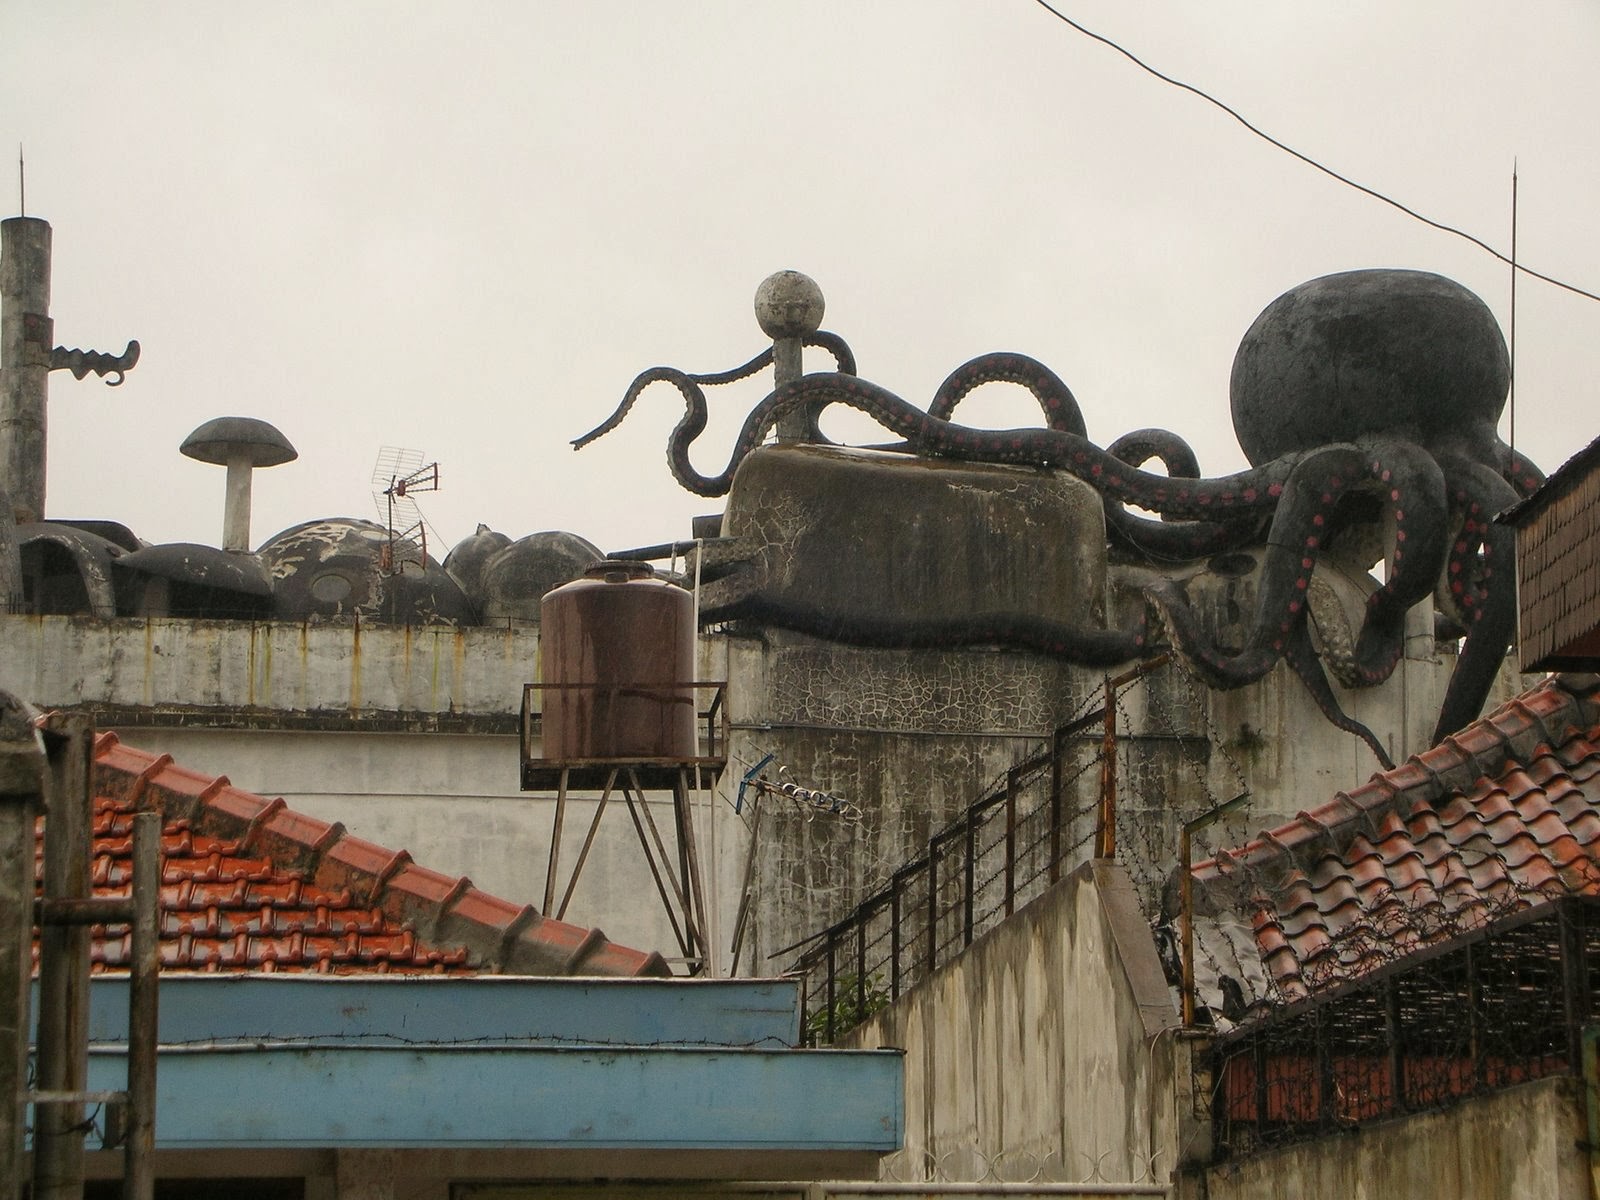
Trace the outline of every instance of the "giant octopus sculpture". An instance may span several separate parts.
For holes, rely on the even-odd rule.
[[[1255,614],[1242,647],[1223,649],[1212,640],[1178,584],[1164,579],[1144,589],[1150,606],[1174,644],[1212,686],[1227,690],[1258,680],[1283,658],[1298,672],[1330,720],[1363,737],[1387,766],[1382,744],[1340,710],[1308,628],[1310,589],[1319,560],[1339,546],[1383,528],[1390,547],[1384,580],[1372,591],[1339,676],[1349,686],[1374,686],[1388,678],[1403,654],[1406,612],[1431,597],[1464,641],[1439,714],[1436,741],[1477,718],[1505,655],[1515,624],[1512,533],[1491,518],[1541,483],[1542,474],[1503,443],[1495,431],[1509,385],[1509,354],[1496,320],[1478,297],[1452,280],[1416,270],[1363,270],[1327,276],[1298,286],[1269,305],[1246,332],[1235,359],[1230,388],[1234,427],[1251,468],[1218,478],[1202,478],[1190,447],[1174,433],[1151,429],[1129,433],[1102,449],[1088,440],[1076,398],[1056,374],[1027,355],[995,352],[967,362],[944,380],[926,411],[855,375],[847,350],[830,334],[813,339],[834,352],[840,371],[807,375],[769,394],[746,419],[727,468],[713,477],[695,471],[686,452],[706,423],[701,385],[747,375],[765,360],[713,377],[657,368],[638,377],[613,416],[574,444],[581,447],[619,424],[645,386],[663,380],[679,388],[688,409],[669,439],[670,469],[685,489],[708,497],[727,493],[739,462],[764,441],[781,417],[802,410],[817,440],[816,416],[833,404],[869,414],[919,455],[1056,468],[1085,481],[1103,496],[1110,542],[1148,560],[1178,564],[1265,543]],[[927,629],[812,629],[843,640],[903,645],[958,641],[1010,644],[1096,663],[1141,658],[1159,641],[1142,621],[1120,632],[1041,625],[986,630],[955,619]],[[959,401],[980,385],[1000,381],[1022,385],[1041,403],[1044,427],[1004,430],[968,428],[951,420]],[[1160,515],[1152,520],[1129,511],[1129,505]],[[1141,469],[1159,459],[1165,475]],[[783,613],[762,613],[782,625]]]

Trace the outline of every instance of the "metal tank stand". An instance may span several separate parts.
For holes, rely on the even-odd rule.
[[[521,790],[554,794],[554,811],[542,906],[544,916],[564,919],[608,807],[625,807],[688,975],[718,974],[719,966],[711,940],[702,866],[693,817],[696,803],[710,811],[716,785],[726,764],[727,711],[724,699],[726,684],[719,681],[621,689],[635,694],[658,690],[663,698],[692,693],[695,698],[698,753],[690,757],[549,759],[542,754],[542,704],[546,693],[598,691],[597,684],[525,684],[521,718]],[[564,889],[560,885],[567,807],[578,792],[598,799]],[[652,810],[651,794],[670,793],[672,816],[670,844]]]

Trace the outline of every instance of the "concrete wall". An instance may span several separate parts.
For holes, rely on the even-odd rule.
[[[1529,1083],[1440,1112],[1422,1114],[1267,1153],[1204,1172],[1206,1200],[1276,1200],[1285,1196],[1347,1200],[1548,1200],[1587,1200],[1591,1196],[1589,1155],[1582,1150],[1587,1137],[1581,1080],[1565,1077]]]
[[[728,638],[728,667],[735,718],[730,755],[741,770],[773,753],[772,775],[782,765],[796,782],[842,796],[860,809],[860,821],[849,822],[769,798],[758,851],[756,950],[763,957],[837,920],[903,863],[923,852],[929,835],[965,808],[1081,703],[1096,677],[1068,665],[1032,655],[988,650],[883,650],[843,646],[784,631],[768,630],[759,637]]]
[[[731,747],[742,770],[772,751],[798,782],[843,796],[860,806],[861,820],[853,824],[773,804],[758,853],[757,945],[764,956],[822,929],[925,850],[927,838],[995,785],[1007,768],[1045,744],[1053,728],[1101,701],[1106,673],[1020,652],[990,649],[890,650],[843,646],[776,629],[756,637],[728,636],[728,675],[737,719]],[[1154,905],[1175,860],[1183,822],[1245,791],[1252,800],[1231,822],[1208,831],[1206,846],[1233,846],[1365,780],[1382,766],[1364,742],[1330,725],[1288,666],[1280,665],[1257,684],[1229,692],[1212,691],[1173,664],[1121,693],[1118,720],[1120,850],[1146,903]],[[1385,686],[1340,694],[1347,712],[1379,732],[1396,762],[1426,747],[1456,658],[1431,636],[1431,614],[1417,612],[1405,656]],[[1077,778],[1066,808],[1088,811],[1099,791],[1099,771],[1092,768]],[[1507,666],[1491,704],[1532,684]],[[1081,760],[1092,763],[1102,736],[1097,726],[1077,740]],[[1067,837],[1086,860],[1092,822]]]
[[[524,683],[538,678],[538,631],[531,627],[465,629],[0,615],[0,685],[45,706],[86,706],[131,743],[289,803],[517,902],[541,902],[552,815],[551,799],[518,791],[515,731]],[[846,646],[779,630],[733,631],[701,638],[699,678],[729,680],[730,758],[718,800],[701,804],[701,843],[720,952],[728,949],[744,876],[750,814],[731,811],[739,777],[769,752],[797,783],[842,795],[860,811],[853,823],[771,800],[757,847],[755,918],[740,965],[760,975],[789,965],[773,953],[836,920],[925,847],[928,835],[957,815],[1060,724],[1097,701],[1106,673],[1020,652],[990,649],[894,650]],[[1174,858],[1181,821],[1247,789],[1255,800],[1212,844],[1232,844],[1366,778],[1378,766],[1365,744],[1327,724],[1291,673],[1281,666],[1260,682],[1232,693],[1212,692],[1170,666],[1122,695],[1119,760],[1123,852],[1146,904],[1153,902]],[[673,940],[625,810],[609,810],[568,917],[630,945],[673,953]],[[1425,746],[1454,658],[1438,649],[1419,611],[1402,665],[1384,687],[1342,695],[1350,712],[1381,732],[1397,760]],[[568,813],[565,861],[572,864],[591,809],[580,802]],[[1099,779],[1093,770],[1080,779],[1069,807],[1089,808]],[[1224,587],[1215,600],[1219,613],[1248,609]],[[1513,695],[1525,680],[1507,673],[1500,692]],[[1092,730],[1080,742],[1091,755],[1100,735]]]
[[[465,629],[0,615],[0,684],[42,706],[85,705],[125,742],[287,803],[376,843],[409,851],[423,866],[468,877],[480,888],[517,903],[542,904],[554,812],[554,796],[520,791],[518,721],[524,684],[538,679],[538,628]],[[624,945],[674,956],[678,950],[625,808],[607,808],[566,919],[597,928]],[[743,861],[742,825],[726,807],[703,795],[695,802],[699,842],[723,867],[707,871],[707,901],[724,944],[721,911]],[[596,806],[580,795],[567,808],[559,879],[564,886]],[[651,796],[658,825],[670,839],[671,814],[666,795]],[[699,668],[701,678],[723,678],[720,662],[707,657]]]
[[[91,617],[0,615],[0,686],[47,704],[74,703],[83,698],[105,706],[256,709],[305,713],[510,715],[520,711],[523,684],[537,679],[537,631],[526,628],[401,627],[345,624],[294,624],[159,618],[96,619]]]
[[[976,1182],[994,1178],[1164,1182],[1197,1135],[1189,1095],[1189,1051],[1131,884],[1117,865],[1099,861],[1086,865],[840,1042],[860,1049],[893,1046],[906,1050],[906,1131],[904,1151],[885,1163],[886,1178],[921,1179],[924,1165],[940,1179]]]

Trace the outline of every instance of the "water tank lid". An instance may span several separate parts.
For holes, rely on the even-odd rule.
[[[627,582],[633,580],[654,578],[656,573],[652,565],[647,562],[622,559],[604,559],[593,564],[585,570],[585,578],[614,583]]]

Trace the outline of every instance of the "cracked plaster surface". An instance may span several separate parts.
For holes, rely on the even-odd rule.
[[[770,684],[762,698],[762,711],[749,713],[750,719],[772,724],[802,724],[940,734],[1012,733],[1039,737],[1069,718],[1100,684],[1100,673],[1016,652],[983,649],[886,651],[834,646],[797,635],[771,635],[767,676]]]

